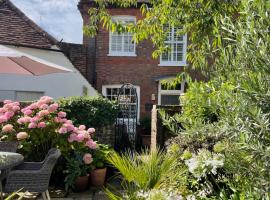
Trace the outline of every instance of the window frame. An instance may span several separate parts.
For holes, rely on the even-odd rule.
[[[184,95],[185,87],[185,83],[187,82],[183,81],[181,84],[181,90],[162,90],[161,87],[161,82],[164,80],[159,80],[158,85],[158,105],[162,105],[161,102],[161,97],[162,95],[179,96],[179,97],[183,95]]]
[[[124,85],[120,84],[111,84],[109,85],[102,85],[102,95],[107,98],[107,91],[108,87],[110,89],[117,88],[119,89]],[[137,93],[138,103],[137,118],[137,122],[141,121],[140,120],[140,86],[134,85],[135,88]]]
[[[134,41],[134,48],[133,52],[116,51],[112,51],[112,40],[113,32],[111,31],[109,31],[109,51],[108,56],[124,56],[135,57],[137,56],[136,51],[136,44]],[[134,20],[135,25],[136,23],[136,18],[135,16],[123,15],[119,15],[117,16],[113,16],[112,19],[115,19],[121,21],[130,20]],[[122,49],[124,48],[124,44],[123,39],[124,38],[123,33],[119,34],[122,35]],[[131,36],[133,37],[132,33]]]
[[[181,61],[171,61],[173,60],[167,61],[163,61],[162,59],[162,55],[160,55],[160,61],[159,66],[187,66],[186,60],[187,50],[187,34],[184,34],[183,37],[183,41],[175,41],[174,38],[175,29],[174,27],[170,27],[171,39],[172,40],[167,40],[166,39],[165,44],[171,44],[169,45],[176,44],[183,44],[183,60]],[[170,53],[172,56],[174,53],[174,51],[170,50],[172,51],[167,52]]]

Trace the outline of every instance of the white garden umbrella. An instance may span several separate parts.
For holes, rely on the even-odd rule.
[[[68,69],[41,59],[28,54],[23,53],[15,50],[3,45],[0,45],[0,74],[14,74],[29,75],[33,75],[37,76],[42,75],[57,73],[63,73],[72,72],[72,70]]]

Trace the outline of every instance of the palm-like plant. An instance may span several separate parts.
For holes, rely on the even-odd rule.
[[[159,188],[164,180],[169,176],[172,176],[176,165],[176,158],[165,153],[161,151],[150,151],[146,150],[141,153],[128,152],[121,155],[115,152],[108,156],[108,162],[114,166],[120,173],[120,177],[122,178],[122,185],[125,191],[125,195],[129,195],[129,199],[136,199],[132,197],[136,192],[141,190],[148,191],[155,188]],[[107,189],[107,194],[110,199],[122,199],[123,194],[118,194],[118,196],[114,194]]]

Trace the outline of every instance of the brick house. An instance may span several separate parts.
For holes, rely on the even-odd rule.
[[[93,96],[97,95],[96,91],[82,74],[76,68],[82,69],[86,64],[86,50],[82,47],[77,48],[76,57],[72,60],[73,64],[70,61],[59,47],[59,42],[29,18],[9,0],[0,0],[0,45],[4,46],[20,53],[32,56],[39,59],[65,67],[73,71],[75,73],[68,73],[50,74],[43,76],[33,76],[10,74],[0,74],[0,101],[7,99],[19,101],[25,101],[36,100],[42,96],[47,95],[56,98],[75,96],[80,96],[86,94]],[[78,56],[81,59],[76,59]]]
[[[161,81],[175,76],[179,73],[183,71],[183,66],[187,66],[186,59],[187,35],[180,37],[175,35],[176,28],[170,30],[170,38],[167,42],[172,45],[174,50],[166,54],[163,54],[160,59],[152,59],[152,53],[154,49],[152,41],[143,41],[138,44],[134,44],[131,39],[132,35],[128,33],[119,34],[110,32],[100,27],[97,34],[94,38],[90,38],[84,35],[83,44],[88,50],[88,69],[90,70],[87,77],[97,90],[110,99],[115,99],[119,89],[123,84],[128,83],[135,85],[139,99],[139,109],[140,117],[149,116],[151,111],[151,105],[155,104],[164,105],[174,105],[179,104],[179,95],[183,93],[185,85],[184,83],[180,84],[173,90],[167,90],[162,86]],[[136,23],[136,20],[142,18],[141,13],[139,8],[141,3],[147,3],[147,0],[141,0],[138,7],[128,8],[118,8],[114,6],[108,7],[108,11],[112,15],[114,20],[120,20],[126,22]],[[93,0],[80,0],[78,7],[81,13],[85,25],[89,22],[88,9],[97,6]],[[199,76],[195,72],[191,72],[193,77]]]

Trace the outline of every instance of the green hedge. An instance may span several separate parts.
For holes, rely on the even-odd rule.
[[[114,102],[112,102],[107,99],[100,96],[98,97],[72,97],[60,99],[58,102],[61,110],[66,112],[67,114],[67,118],[73,120],[73,121],[76,126],[82,124],[86,125],[86,127],[91,127],[98,128],[113,124],[115,121],[117,117],[118,111],[118,105]]]

